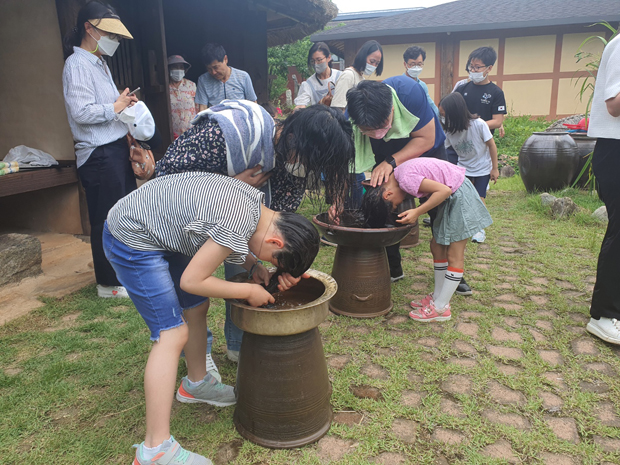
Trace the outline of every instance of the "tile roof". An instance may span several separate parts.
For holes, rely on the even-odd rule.
[[[557,25],[595,23],[601,21],[620,21],[620,0],[460,0],[393,16],[371,19],[317,33],[311,37],[312,41],[371,37],[442,32],[474,31]]]

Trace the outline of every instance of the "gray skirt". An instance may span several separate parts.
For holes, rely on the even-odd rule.
[[[492,224],[492,219],[489,213],[475,188],[469,180],[465,178],[463,183],[457,190],[457,191],[437,207],[438,211],[437,216],[433,223],[433,236],[438,244],[442,245],[446,245],[470,238],[476,233]]]

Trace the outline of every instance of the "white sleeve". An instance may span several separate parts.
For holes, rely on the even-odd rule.
[[[480,129],[479,130],[481,131],[481,135],[485,143],[489,141],[489,140],[494,138],[486,122],[480,118],[479,117],[476,121],[476,122]]]
[[[355,78],[352,71],[347,69],[342,74],[336,83],[333,99],[331,105],[332,107],[341,108],[345,108],[347,105],[346,95],[349,89],[353,88]]]
[[[606,101],[615,97],[620,93],[620,43],[615,39],[612,43],[613,47],[610,51],[610,55],[607,61],[605,70],[606,76],[603,89],[603,99]],[[617,42],[614,45],[613,42]]]
[[[302,105],[307,106],[311,104],[311,92],[309,88],[311,86],[305,80],[301,85],[297,96],[294,100],[294,105],[298,106]]]

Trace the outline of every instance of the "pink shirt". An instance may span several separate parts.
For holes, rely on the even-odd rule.
[[[184,78],[178,88],[171,83],[169,84],[172,126],[175,139],[192,126],[191,121],[196,116],[196,112],[194,99],[196,94],[196,85],[191,81]]]
[[[465,168],[454,165],[446,161],[428,157],[419,157],[407,161],[396,167],[394,174],[396,180],[403,191],[418,198],[427,196],[430,194],[419,191],[421,182],[426,178],[430,180],[438,182],[451,188],[452,193],[455,193],[462,184],[465,178]]]

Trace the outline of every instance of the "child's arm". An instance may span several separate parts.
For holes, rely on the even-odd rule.
[[[441,183],[425,178],[420,182],[419,192],[429,193],[431,194],[427,201],[422,204],[419,207],[403,212],[397,216],[401,219],[395,220],[402,224],[413,224],[422,214],[426,213],[433,208],[439,205],[449,197],[452,193],[451,188]]]
[[[506,115],[502,114],[498,113],[499,114],[494,114],[492,115],[492,119],[487,121],[486,122],[490,130],[496,129],[500,128],[503,124],[504,116]]]
[[[208,297],[246,299],[251,306],[261,306],[275,301],[272,295],[267,292],[261,285],[252,283],[233,283],[211,276],[231,252],[229,248],[221,246],[209,238],[192,259],[186,268],[181,278],[180,285],[183,290],[192,294]]]
[[[495,184],[499,176],[497,148],[493,138],[492,138],[485,142],[488,147],[492,162],[492,169],[490,174],[490,178]]]

